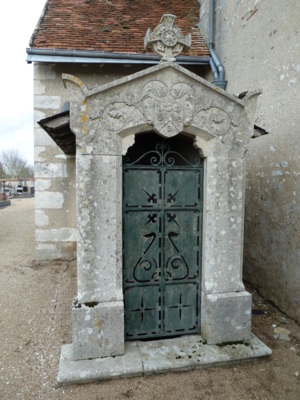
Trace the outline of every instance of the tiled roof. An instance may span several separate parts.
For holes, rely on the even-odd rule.
[[[148,27],[152,30],[158,25],[163,14],[173,14],[177,16],[175,23],[182,31],[185,36],[189,31],[192,35],[192,47],[183,55],[196,56],[209,56],[209,52],[206,44],[196,26],[199,21],[199,4],[197,0],[47,0],[44,12],[31,38],[30,47],[36,48],[97,51],[137,54],[145,53],[144,46],[144,37]]]

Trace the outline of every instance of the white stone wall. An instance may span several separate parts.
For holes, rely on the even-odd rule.
[[[56,114],[60,112],[61,108],[67,99],[67,93],[62,81],[62,73],[68,73],[73,74],[84,80],[89,88],[112,81],[123,76],[135,72],[139,67],[128,67],[118,66],[57,64],[35,63],[34,68],[34,104],[35,158],[35,211],[36,233],[36,261],[43,261],[51,259],[68,258],[76,258],[77,231],[76,224],[76,157],[66,156],[44,130],[38,125],[38,121]]]
[[[66,156],[43,129],[36,122],[59,112],[65,100],[63,86],[59,79],[59,75],[53,65],[35,64],[34,69],[34,105],[35,111],[34,115],[35,145],[35,210],[36,232],[36,255],[37,261],[43,261],[48,259],[67,258],[75,257],[76,251],[76,229],[75,208],[72,203],[75,196],[75,158]]]
[[[300,140],[299,130],[300,122],[299,104],[300,82],[300,1],[292,0],[283,3],[277,0],[217,0],[215,16],[215,50],[225,68],[225,77],[228,81],[227,91],[236,94],[258,87],[263,89],[263,95],[259,98],[256,116],[256,124],[266,130],[269,134],[251,141],[247,157],[246,203],[244,265],[244,277],[289,315],[300,322],[300,206],[299,202],[300,184],[300,160],[299,156]],[[200,26],[207,40],[208,34],[209,0],[198,0],[201,5]]]

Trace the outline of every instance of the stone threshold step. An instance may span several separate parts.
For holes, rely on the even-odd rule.
[[[271,355],[272,351],[254,335],[252,333],[250,341],[245,344],[210,345],[206,344],[200,335],[194,335],[162,340],[127,342],[125,344],[125,354],[121,356],[75,361],[72,360],[72,343],[62,346],[60,362],[57,381],[61,384],[68,383],[81,383],[116,378],[138,376],[155,373],[162,373],[172,371],[181,371],[207,367],[254,359]]]

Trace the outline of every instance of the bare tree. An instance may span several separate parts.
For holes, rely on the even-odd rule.
[[[23,176],[26,178],[33,178],[34,176],[34,166],[32,165],[28,165],[26,169],[26,174]]]
[[[0,160],[0,179],[2,178],[6,178],[7,176],[2,163],[1,162]]]
[[[3,151],[0,155],[0,162],[7,177],[12,178],[26,178],[33,177],[33,167],[29,165],[25,159],[19,154],[18,150],[14,149],[8,149],[10,150]]]

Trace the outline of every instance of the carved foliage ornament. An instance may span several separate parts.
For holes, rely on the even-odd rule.
[[[160,24],[151,33],[150,27],[147,31],[144,40],[144,45],[145,49],[152,48],[155,53],[160,57],[162,62],[167,61],[175,61],[175,57],[183,50],[187,50],[191,45],[191,35],[190,33],[184,37],[181,31],[178,27],[174,26],[174,22],[177,16],[170,14],[165,14],[161,19]]]
[[[208,105],[210,106],[203,108],[196,113],[193,120],[194,124],[204,130],[216,136],[224,136],[227,132],[230,127],[231,122],[230,118],[226,112],[220,108]]]
[[[137,96],[132,93],[130,96],[125,95],[123,101],[109,103],[102,111],[102,122],[108,130],[116,132],[121,130],[128,126],[138,124],[144,121],[153,126],[156,132],[167,138],[173,137],[183,131],[185,126],[194,125],[216,136],[224,136],[227,132],[230,126],[231,120],[225,111],[212,105],[208,105],[204,108],[198,108],[195,101],[194,91],[191,85],[178,81],[167,84],[159,80],[153,80],[146,83],[141,90],[141,94]]]
[[[109,131],[119,131],[125,128],[128,124],[132,125],[145,121],[149,124],[154,126],[154,129],[164,137],[172,137],[183,131],[183,128],[191,123],[194,113],[194,105],[195,101],[193,88],[186,83],[177,81],[168,85],[159,80],[153,80],[146,83],[143,87],[140,96],[124,96],[124,102],[116,102],[108,104],[102,111],[102,122]]]

